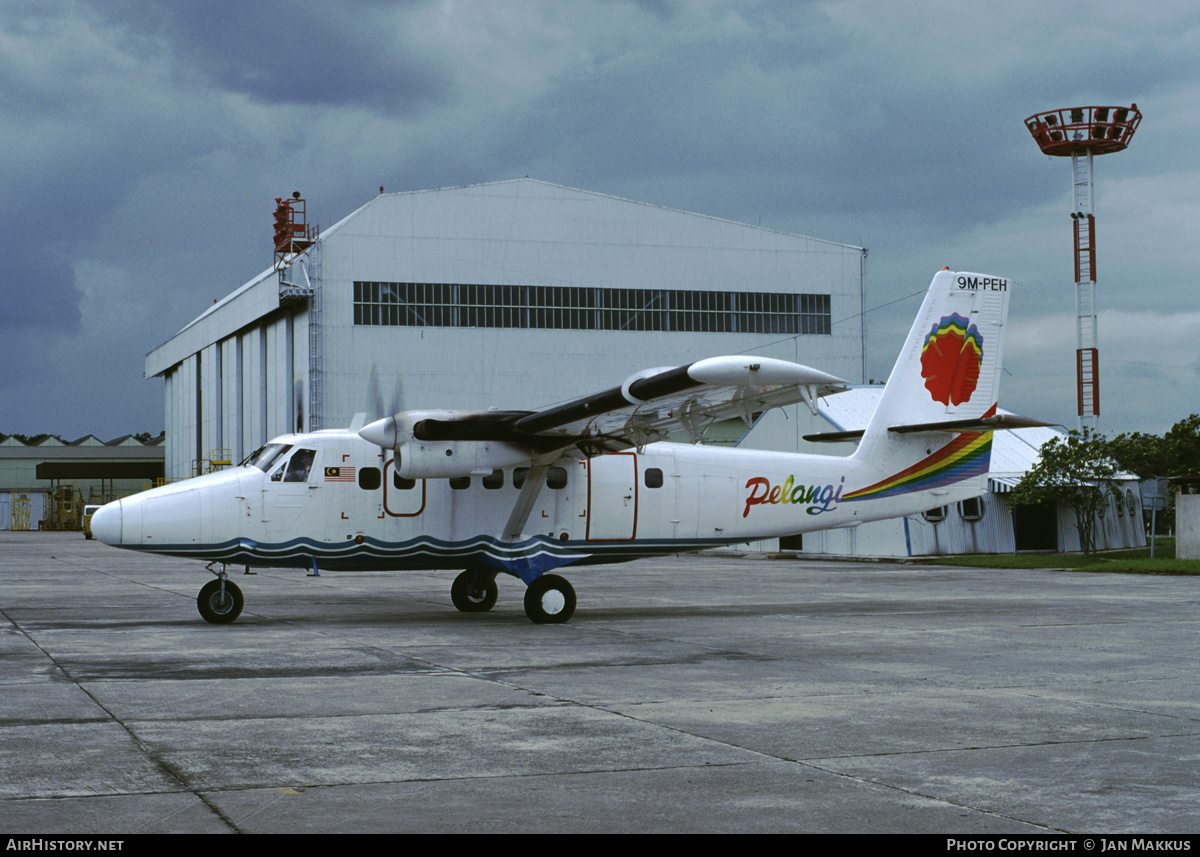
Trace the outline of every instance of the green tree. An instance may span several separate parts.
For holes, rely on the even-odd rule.
[[[1104,435],[1085,428],[1080,431],[1069,431],[1066,436],[1053,438],[1041,447],[1037,464],[1026,473],[1011,494],[1011,501],[1017,504],[1062,503],[1074,512],[1081,547],[1085,554],[1094,553],[1097,523],[1110,497],[1118,491],[1118,467]]]
[[[1178,422],[1161,437],[1139,433],[1123,433],[1110,440],[1110,453],[1122,469],[1135,473],[1143,479],[1200,474],[1200,415],[1192,414]]]
[[[1159,479],[1172,476],[1200,475],[1200,415],[1192,414],[1178,422],[1161,437],[1139,433],[1123,433],[1110,440],[1110,452],[1123,470],[1135,473],[1142,479]],[[1156,528],[1170,527],[1175,515],[1174,494],[1168,491],[1164,514],[1150,517]]]

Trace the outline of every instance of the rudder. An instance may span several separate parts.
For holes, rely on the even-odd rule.
[[[886,385],[856,455],[863,456],[875,454],[877,445],[886,439],[888,427],[980,418],[992,414],[998,402],[1004,335],[1010,287],[1008,278],[945,270],[936,273]]]

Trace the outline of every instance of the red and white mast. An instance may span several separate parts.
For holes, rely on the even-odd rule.
[[[1142,117],[1135,103],[1130,108],[1093,106],[1070,108],[1041,112],[1027,118],[1024,122],[1044,154],[1072,158],[1073,219],[1077,324],[1077,391],[1079,428],[1098,429],[1100,411],[1097,308],[1096,303],[1096,238],[1095,234],[1093,156],[1120,151],[1127,147]]]

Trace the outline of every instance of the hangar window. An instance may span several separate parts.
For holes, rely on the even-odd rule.
[[[976,497],[959,502],[959,510],[961,518],[968,522],[975,522],[981,520],[984,514],[984,507],[981,497]]]
[[[366,282],[354,282],[354,321],[355,325],[590,330],[609,330],[830,335],[831,331],[831,295],[825,294],[771,293],[634,288]]]
[[[927,511],[922,514],[924,520],[932,524],[938,524],[944,521],[947,516],[947,506],[941,506]]]

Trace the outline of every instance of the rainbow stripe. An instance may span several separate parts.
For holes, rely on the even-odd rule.
[[[946,446],[910,467],[882,481],[846,494],[842,498],[842,502],[888,497],[931,489],[986,474],[989,469],[992,440],[992,431],[979,433],[973,432],[960,433]]]

